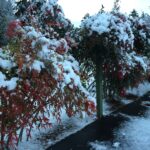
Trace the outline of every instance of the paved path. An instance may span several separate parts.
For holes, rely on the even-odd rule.
[[[127,105],[124,107],[114,112],[110,115],[103,118],[99,120],[97,120],[91,124],[87,126],[80,131],[76,132],[78,133],[73,134],[57,143],[54,145],[48,148],[47,150],[90,150],[90,148],[88,144],[89,142],[93,142],[97,140],[100,141],[113,141],[114,137],[114,130],[118,128],[123,122],[128,120],[130,118],[126,117],[126,114],[130,116],[143,116],[146,111],[148,108],[148,107],[141,105],[141,100],[150,100],[150,99],[148,96],[149,94],[148,94],[139,99],[139,100]]]

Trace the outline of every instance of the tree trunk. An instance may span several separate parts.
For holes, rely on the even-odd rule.
[[[102,84],[103,80],[103,75],[102,68],[102,64],[97,63],[96,66],[96,94],[97,108],[97,117],[100,118],[103,116],[103,82]]]

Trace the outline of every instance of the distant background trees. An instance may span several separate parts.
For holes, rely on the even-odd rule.
[[[7,0],[1,0],[0,3],[0,47],[7,44],[7,38],[5,33],[6,33],[7,26],[9,22],[13,19],[14,15],[13,14],[13,9],[12,4],[10,0],[6,1]]]

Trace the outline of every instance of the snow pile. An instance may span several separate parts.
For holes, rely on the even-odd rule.
[[[138,87],[132,88],[130,86],[129,90],[128,88],[126,92],[128,93],[126,94],[133,94],[138,96],[142,96],[148,92],[150,91],[150,83],[146,81],[144,82],[139,84]]]

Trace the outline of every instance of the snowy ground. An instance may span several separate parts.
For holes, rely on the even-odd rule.
[[[63,139],[71,134],[72,134],[80,130],[84,127],[89,124],[95,120],[95,118],[94,116],[90,116],[84,115],[84,117],[83,119],[79,117],[75,116],[77,117],[68,118],[63,112],[62,117],[62,121],[59,125],[56,120],[52,118],[51,120],[53,125],[52,128],[48,129],[41,129],[40,131],[35,129],[32,132],[32,138],[28,141],[27,142],[25,137],[24,135],[23,141],[19,144],[18,149],[19,150],[43,150],[59,141]]]
[[[95,116],[89,116],[85,115],[83,119],[76,117],[68,118],[63,111],[62,118],[62,123],[58,125],[57,121],[52,118],[51,119],[53,126],[51,129],[43,129],[39,131],[35,129],[33,130],[32,134],[32,138],[28,141],[25,140],[25,136],[23,142],[19,143],[18,150],[43,150],[70,135],[71,134],[76,132],[80,130],[87,125],[95,120]],[[112,143],[95,141],[94,143],[90,143],[91,147],[91,150],[109,150],[113,149],[122,150],[127,150],[125,149],[120,149],[123,147],[127,147],[127,145],[118,142],[120,137],[125,139],[123,140],[132,139],[130,140],[133,144],[133,146],[136,145],[138,146],[136,147],[132,147],[131,150],[135,149],[138,150],[142,147],[142,145],[147,144],[146,147],[150,147],[150,142],[147,142],[148,140],[150,141],[150,110],[145,118],[135,118],[123,125],[123,127],[118,131],[116,131],[116,142]],[[139,85],[137,88],[131,89],[128,90],[128,93],[134,94],[140,96],[144,95],[146,92],[150,91],[150,85],[148,82],[144,82],[144,83]],[[108,103],[104,103],[104,114],[107,115],[112,111],[111,107]],[[125,104],[132,102],[133,101],[129,100],[123,99],[121,102]],[[150,150],[148,149],[143,149],[146,150]],[[143,104],[145,103],[147,102],[143,102]],[[141,147],[138,149],[136,148]],[[139,134],[138,136],[136,135]]]
[[[149,150],[150,148],[150,111],[150,107],[146,114],[142,117],[133,117],[128,116],[130,120],[122,124],[121,128],[118,129],[114,131],[115,137],[116,138],[112,141],[114,142],[106,141],[97,141],[89,143],[90,147],[91,145],[91,150],[143,150]],[[145,105],[145,102],[142,104]],[[146,105],[148,103],[147,101]],[[149,103],[150,105],[150,102]]]
[[[149,91],[150,91],[150,83],[147,81],[144,82],[138,85],[138,87],[134,88],[129,88],[127,91],[127,93],[129,93],[139,96],[141,96],[145,94]]]

